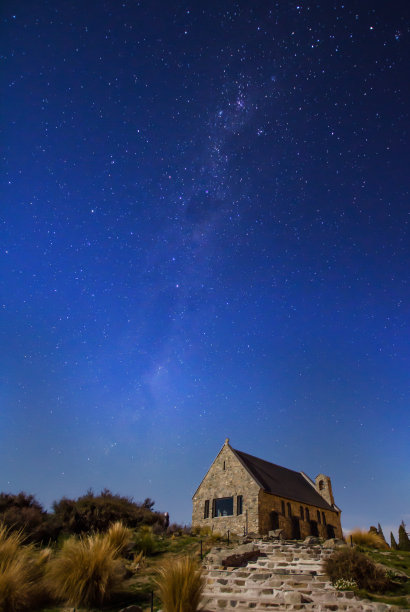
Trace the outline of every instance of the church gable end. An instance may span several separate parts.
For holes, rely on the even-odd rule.
[[[225,533],[229,528],[232,532],[241,533],[258,530],[258,494],[260,487],[242,464],[229,444],[228,438],[195,493],[193,499],[193,516],[192,520],[193,526],[210,526],[213,530]]]

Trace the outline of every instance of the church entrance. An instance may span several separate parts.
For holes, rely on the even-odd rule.
[[[328,524],[327,527],[327,535],[328,539],[336,538],[335,537],[335,531],[333,525]]]
[[[319,534],[317,521],[311,520],[310,523],[310,527],[311,535],[317,537],[319,537]]]
[[[270,514],[270,530],[275,530],[279,529],[279,516],[277,512],[276,511],[272,511]]]
[[[299,518],[297,517],[292,517],[292,539],[301,539],[300,527]]]

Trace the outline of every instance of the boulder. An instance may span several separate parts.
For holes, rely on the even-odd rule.
[[[312,545],[316,545],[320,544],[320,539],[317,537],[313,536],[309,536],[307,537],[306,537],[303,543],[303,544],[311,546]]]
[[[272,530],[268,532],[268,536],[273,539],[278,539],[282,540],[285,539],[284,532],[284,530],[282,529],[275,529],[277,530]]]
[[[285,604],[291,604],[293,605],[302,603],[302,594],[296,591],[285,591],[284,594],[284,600]]]

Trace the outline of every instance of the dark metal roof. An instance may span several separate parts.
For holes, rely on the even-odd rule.
[[[301,473],[274,464],[234,449],[232,449],[249,472],[265,491],[282,497],[329,510],[334,510],[306,479]]]

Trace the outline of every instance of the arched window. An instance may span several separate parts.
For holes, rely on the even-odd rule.
[[[324,525],[328,524],[326,522],[326,517],[324,512],[322,512],[322,520]]]
[[[287,504],[288,516],[291,517],[292,515],[291,503],[290,505],[289,501]]]
[[[321,515],[319,510],[317,510],[317,519],[319,524],[321,524]]]
[[[306,516],[306,520],[309,521],[310,521],[310,515],[309,510],[307,507],[305,510]]]
[[[282,499],[281,504],[282,515],[285,515],[285,504],[283,500]]]
[[[324,488],[324,482],[325,481],[321,480],[319,482],[319,490],[323,490]]]
[[[303,506],[300,506],[300,516],[301,520],[304,520],[304,511]]]

